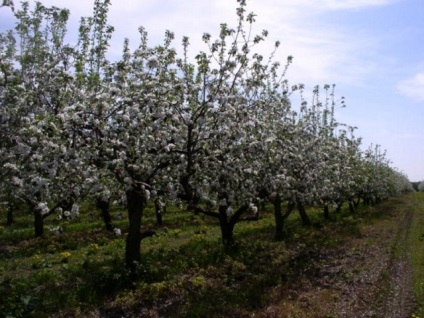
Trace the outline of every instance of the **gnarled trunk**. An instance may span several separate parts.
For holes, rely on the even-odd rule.
[[[230,222],[228,222],[227,216],[227,212],[228,206],[224,205],[220,205],[222,206],[219,206],[219,219],[222,238],[222,241],[225,246],[229,246],[233,244],[234,242],[233,231],[234,225],[230,226]]]
[[[38,206],[34,206],[36,207],[33,207],[34,219],[34,223],[35,237],[41,237],[44,233],[44,217],[42,213],[42,211]]]
[[[354,203],[354,207],[357,208],[359,205],[361,197],[360,197],[358,194],[357,199]]]
[[[7,218],[6,224],[7,226],[11,225],[15,222],[14,217],[15,205],[13,203],[9,203],[8,205]]]
[[[281,197],[277,195],[273,201],[272,200],[273,207],[274,205],[275,229],[275,239],[278,240],[284,240],[285,236],[285,228],[284,230],[285,221],[289,216],[293,210],[295,206],[296,205],[290,202],[288,204],[286,213],[284,215],[282,214],[281,203]]]
[[[235,213],[230,216],[227,213],[229,206],[227,205],[220,205],[218,212],[206,210],[200,207],[196,206],[189,206],[189,209],[193,211],[197,214],[200,213],[216,218],[219,220],[223,245],[227,247],[232,245],[234,242],[234,238],[233,233],[236,222],[237,223],[240,221],[254,221],[258,220],[258,213],[251,216],[241,218],[242,214],[246,212],[249,208],[248,203],[239,207]]]
[[[139,191],[133,189],[126,192],[127,203],[127,207],[129,222],[129,230],[126,238],[125,261],[127,268],[133,268],[137,262],[140,262],[141,256],[140,250],[142,237],[141,234],[141,223],[143,211],[147,204],[146,199],[143,194]]]
[[[96,206],[100,211],[107,231],[113,231],[112,221],[111,218],[109,209],[110,207],[110,200],[108,199],[98,198],[96,202]]]
[[[310,219],[306,212],[305,208],[303,204],[298,198],[296,202],[300,217],[301,217],[303,227],[304,226],[309,226],[313,223],[310,220]]]
[[[221,230],[223,244],[228,247],[234,244],[234,233],[233,235],[235,224],[241,221],[254,221],[258,220],[258,216],[256,215],[248,217],[241,218],[242,214],[248,210],[249,206],[246,204],[239,207],[235,213],[230,216],[227,213],[228,205],[221,205],[219,208],[219,218]]]
[[[328,220],[329,218],[329,208],[328,204],[325,204],[323,209],[324,215],[325,220]]]
[[[339,213],[337,214],[341,213],[343,202],[338,202],[340,203],[337,203],[336,213]]]
[[[285,221],[282,214],[281,205],[281,200],[280,196],[277,195],[273,201],[272,203],[274,207],[275,228],[275,239],[278,240],[283,240],[285,235],[284,230],[284,221]]]
[[[351,201],[349,201],[349,210],[351,214],[352,212],[352,215],[355,211],[355,206],[353,202]]]

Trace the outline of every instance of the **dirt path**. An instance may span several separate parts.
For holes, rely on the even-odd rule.
[[[403,218],[399,224],[397,236],[393,242],[392,253],[387,271],[389,274],[387,289],[384,291],[387,296],[379,312],[384,313],[383,317],[411,317],[414,307],[414,300],[412,290],[412,274],[410,261],[408,257],[408,244],[411,226],[414,213],[412,209],[405,212]]]
[[[325,265],[322,271],[324,279],[318,279],[318,283],[323,280],[331,293],[337,296],[334,305],[328,308],[322,317],[362,317],[409,318],[414,311],[414,300],[412,290],[412,274],[410,262],[408,256],[408,242],[411,224],[414,214],[413,209],[407,209],[408,205],[402,205],[405,209],[392,211],[390,206],[383,207],[390,211],[390,218],[378,221],[361,229],[362,236],[348,245],[343,247],[329,258],[329,269],[335,273],[332,279],[326,281],[326,272]]]
[[[309,255],[309,264],[300,275],[285,288],[291,288],[291,296],[281,304],[270,306],[263,311],[255,313],[252,317],[279,317],[344,318],[374,317],[389,318],[410,318],[415,308],[415,303],[412,290],[412,271],[408,255],[410,226],[414,216],[413,202],[403,202],[399,204],[392,200],[391,203],[375,208],[387,215],[360,226],[359,235],[336,247],[322,249]]]

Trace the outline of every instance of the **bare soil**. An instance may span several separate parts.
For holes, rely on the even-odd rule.
[[[332,317],[355,318],[361,317],[410,318],[414,311],[415,305],[412,287],[412,273],[411,266],[408,256],[408,241],[411,223],[414,215],[413,209],[402,211],[397,210],[386,204],[377,208],[386,215],[362,225],[356,238],[347,240],[333,248],[324,248],[317,253],[311,252],[307,257],[311,265],[296,277],[296,280],[283,287],[291,289],[289,295],[278,302],[281,293],[276,292],[275,304],[254,313],[250,317],[295,317],[328,318]]]

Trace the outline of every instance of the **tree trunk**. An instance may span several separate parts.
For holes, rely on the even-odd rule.
[[[353,214],[355,211],[354,206],[354,202],[353,204],[350,200],[349,205],[350,214],[351,212]]]
[[[147,203],[145,197],[139,191],[135,190],[128,190],[126,193],[127,203],[127,207],[129,222],[129,229],[128,234],[126,238],[125,261],[127,268],[134,268],[137,262],[140,262],[141,256],[140,250],[141,244],[141,225],[142,215]]]
[[[285,228],[284,230],[285,221],[290,215],[293,210],[295,206],[295,204],[288,202],[286,213],[284,215],[282,214],[281,203],[281,197],[277,195],[273,202],[272,202],[274,206],[274,213],[276,228],[275,235],[275,239],[278,241],[284,240],[286,235]]]
[[[354,205],[356,209],[359,205],[360,201],[360,197],[359,194],[355,203],[354,201]]]
[[[313,223],[310,220],[309,216],[307,214],[303,204],[300,200],[297,200],[296,202],[300,217],[301,217],[303,227],[304,226],[309,226]]]
[[[328,204],[325,204],[324,207],[323,212],[324,210],[324,216],[325,220],[328,220],[329,218],[329,209]]]
[[[157,223],[160,227],[161,225],[162,227],[163,223],[162,217],[163,209],[160,199],[158,198],[154,200],[155,208],[155,212]]]
[[[98,198],[96,202],[96,206],[100,211],[107,231],[113,231],[112,221],[111,219],[110,212],[109,207],[110,209],[110,201],[109,199],[105,200],[101,198]]]
[[[284,229],[284,220],[281,209],[281,200],[280,196],[277,195],[275,199],[273,201],[274,210],[275,226],[276,226],[275,231],[275,239],[278,240],[283,240],[285,236]]]
[[[222,241],[224,245],[225,246],[229,246],[233,244],[234,243],[233,230],[234,226],[230,227],[229,225],[230,225],[227,219],[227,210],[228,206],[226,205],[223,205],[219,206],[219,218],[220,226],[222,237]]]
[[[72,209],[72,207],[75,202],[76,201],[72,198],[68,198],[63,200],[59,203],[59,205],[63,210],[64,211],[71,211]]]
[[[339,213],[337,214],[341,213],[343,202],[341,202],[337,204],[336,213]]]
[[[43,226],[44,222],[44,217],[43,217],[41,209],[40,210],[37,206],[33,207],[34,219],[34,223],[35,237],[40,237],[43,235],[44,231],[44,227]]]
[[[363,199],[363,203],[366,207],[367,206],[369,205],[369,201],[368,197],[364,197]]]
[[[14,215],[13,213],[15,209],[15,205],[13,203],[9,203],[8,205],[7,220],[6,225],[8,226],[12,225],[15,221],[14,219]]]

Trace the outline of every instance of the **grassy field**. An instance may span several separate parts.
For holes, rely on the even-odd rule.
[[[288,236],[285,242],[274,242],[274,220],[270,210],[261,211],[260,221],[236,224],[235,234],[236,244],[232,249],[224,249],[220,242],[220,232],[215,220],[169,207],[162,227],[156,226],[153,211],[149,209],[144,220],[145,226],[157,231],[157,235],[142,241],[142,261],[135,272],[129,273],[123,267],[125,235],[118,237],[104,230],[101,220],[94,208],[88,205],[83,208],[79,220],[60,222],[64,231],[59,235],[48,231],[49,226],[57,226],[59,221],[53,218],[47,219],[45,237],[33,239],[32,218],[22,212],[18,214],[14,225],[0,228],[0,317],[11,317],[216,317],[265,317],[337,317],[337,303],[342,303],[343,293],[341,289],[350,284],[355,275],[360,275],[367,270],[365,263],[372,246],[382,245],[378,231],[368,233],[370,228],[385,224],[396,225],[396,212],[409,203],[414,215],[410,233],[411,257],[414,269],[414,290],[420,307],[415,314],[423,318],[424,290],[424,256],[422,247],[424,236],[424,194],[414,193],[380,208],[360,207],[354,216],[343,210],[341,214],[332,213],[332,220],[324,221],[320,210],[308,209],[314,225],[308,228],[302,227],[296,212],[288,221]],[[112,212],[114,226],[122,229],[124,234],[127,224],[125,217],[121,218],[122,211],[116,209]],[[336,260],[341,251],[359,261],[341,268]],[[385,213],[388,206],[392,213]],[[330,279],[336,281],[327,286]],[[392,229],[386,226],[388,234]]]

